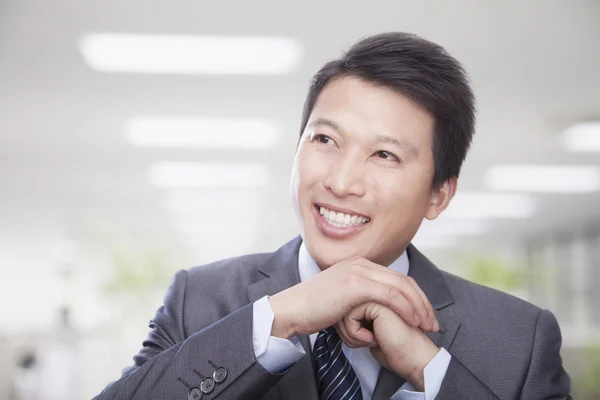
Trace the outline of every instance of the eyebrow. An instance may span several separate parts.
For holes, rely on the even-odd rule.
[[[377,141],[379,142],[388,143],[404,149],[408,152],[415,158],[418,154],[417,149],[410,143],[406,141],[402,140],[398,140],[392,137],[383,135],[377,135]]]
[[[329,127],[341,133],[344,133],[344,131],[340,125],[333,121],[328,119],[322,118],[318,118],[314,120],[309,124],[309,127],[313,127],[319,125],[324,125]]]

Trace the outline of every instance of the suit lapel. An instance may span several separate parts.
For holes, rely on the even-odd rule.
[[[419,286],[423,291],[436,311],[436,316],[440,324],[440,332],[436,333],[431,333],[427,332],[426,334],[437,347],[443,347],[448,351],[451,346],[454,338],[460,326],[460,320],[455,317],[451,306],[454,302],[452,295],[440,271],[422,254],[413,246],[410,245],[407,249],[410,265],[409,272],[409,276],[413,277]],[[372,398],[374,400],[388,400],[407,380],[382,367]]]
[[[300,282],[298,266],[298,251],[301,244],[301,238],[297,237],[272,254],[265,264],[259,268],[259,272],[264,275],[264,279],[258,281],[248,286],[247,291],[249,302],[252,303],[266,295],[273,295]],[[298,361],[281,379],[277,384],[281,397],[286,400],[318,400],[318,394],[314,377],[310,344],[308,336],[299,334],[299,338],[307,355]]]
[[[270,256],[263,265],[259,267],[259,271],[264,278],[247,286],[247,292],[250,304],[267,295],[271,296],[296,284],[299,283],[298,260],[298,251],[302,240],[298,237],[284,245]]]

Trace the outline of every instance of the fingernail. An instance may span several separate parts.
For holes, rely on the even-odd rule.
[[[439,323],[436,318],[434,321],[434,327],[435,331],[439,331],[440,329]]]

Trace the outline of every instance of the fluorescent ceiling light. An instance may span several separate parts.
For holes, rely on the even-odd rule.
[[[182,188],[201,187],[263,187],[269,184],[270,177],[269,170],[266,165],[255,163],[199,163],[193,162],[159,162],[150,167],[147,174],[147,178],[150,183],[158,187],[178,187]]]
[[[191,147],[214,148],[234,148],[263,149],[273,147],[278,140],[279,130],[275,124],[269,121],[256,119],[242,120],[187,119],[151,117],[140,117],[133,119],[126,124],[124,129],[126,138],[134,145],[150,147]]]
[[[79,42],[79,49],[86,63],[94,70],[102,72],[122,72],[168,74],[234,74],[271,75],[288,74],[298,66],[302,56],[302,47],[296,40],[284,37],[216,36],[159,35],[139,34],[97,33],[84,35]]]
[[[189,220],[200,221],[210,217],[214,218],[217,217],[240,218],[245,219],[249,217],[258,216],[260,210],[263,197],[258,190],[221,190],[215,191],[181,190],[171,191],[165,196],[164,203],[166,210],[172,214],[180,216],[185,221]]]
[[[562,166],[550,165],[546,166],[540,165],[505,165],[493,167],[489,170],[484,177],[486,184],[492,189],[506,191],[539,192],[568,192],[572,193],[583,192],[591,192],[600,190],[600,168],[593,166]]]
[[[536,209],[537,205],[535,198],[531,195],[519,194],[500,194],[480,192],[458,192],[442,215],[446,218],[509,219],[518,219],[527,218],[533,215]]]
[[[562,145],[568,150],[578,152],[600,152],[600,122],[583,122],[571,126],[564,131],[560,138]]]

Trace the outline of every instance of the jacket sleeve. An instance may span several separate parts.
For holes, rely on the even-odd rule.
[[[252,336],[253,316],[252,303],[232,313],[186,338],[184,332],[183,310],[187,280],[187,271],[183,270],[177,273],[165,295],[164,302],[150,323],[150,332],[138,354],[134,356],[134,365],[124,369],[120,379],[108,385],[94,400],[150,400],[154,399],[187,400],[197,394],[204,377],[212,377],[215,367],[225,368],[227,374],[225,380],[214,385],[214,389],[209,393],[204,393],[202,399],[217,399],[221,400],[258,398],[268,392],[283,375],[268,373],[255,359]]]
[[[534,341],[529,368],[521,394],[521,399],[571,399],[570,393],[571,387],[570,378],[562,366],[562,359],[560,353],[562,339],[560,329],[556,319],[552,313],[546,310],[542,310],[539,314],[535,332]]]

